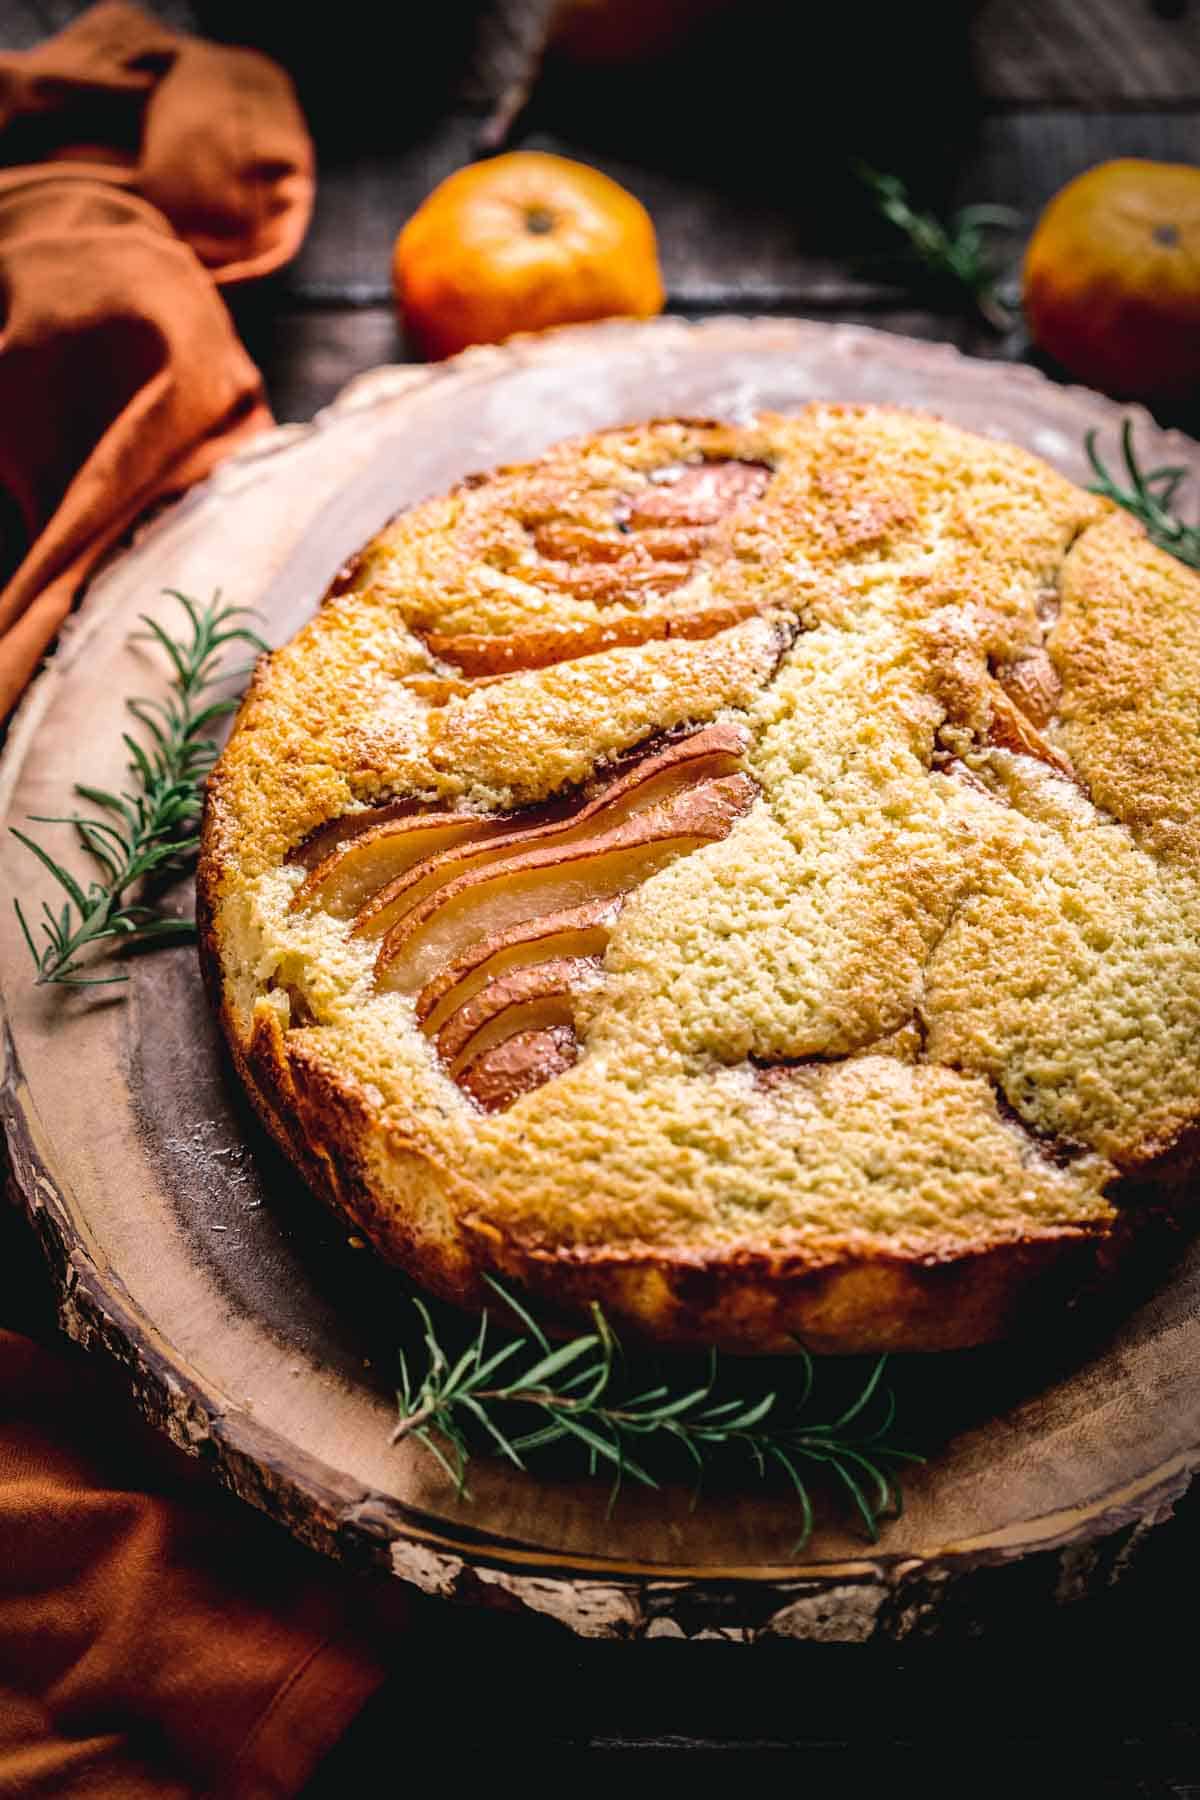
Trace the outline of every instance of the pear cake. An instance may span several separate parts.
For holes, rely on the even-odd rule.
[[[657,422],[564,444],[526,466],[503,468],[401,514],[343,570],[311,622],[259,666],[209,789],[198,886],[206,975],[241,1077],[268,1128],[309,1183],[383,1253],[440,1296],[475,1308],[499,1277],[551,1321],[570,1322],[596,1300],[618,1327],[665,1344],[753,1352],[960,1348],[1040,1325],[1112,1279],[1152,1222],[1179,1218],[1200,1148],[1200,578],[1151,545],[1136,522],[1024,451],[900,410],[825,405],[745,423]]]

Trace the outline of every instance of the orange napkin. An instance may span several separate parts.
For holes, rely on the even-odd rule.
[[[236,442],[272,423],[258,372],[239,343],[217,286],[274,270],[296,250],[312,210],[312,147],[286,75],[263,57],[182,37],[122,0],[108,0],[35,51],[0,56],[0,534],[0,568],[12,574],[0,595],[0,719],[8,712],[48,647],[89,570],[149,503],[202,477]],[[246,1800],[294,1794],[383,1678],[349,1581],[212,1486],[202,1470],[139,1421],[107,1370],[0,1329],[0,1793],[157,1800],[216,1794]],[[0,1320],[20,1318],[21,1264],[0,1243]]]
[[[312,146],[287,75],[258,53],[212,45],[172,31],[124,0],[108,0],[32,51],[0,54],[0,199],[0,487],[8,498],[3,527],[19,529],[17,552],[0,540],[0,567],[13,572],[0,594],[0,720],[11,710],[96,561],[151,502],[204,476],[237,442],[272,423],[260,376],[241,346],[214,283],[234,283],[275,270],[297,250],[312,211]]]
[[[282,1532],[214,1488],[204,1471],[136,1417],[107,1369],[72,1352],[52,1353],[16,1334],[0,1330],[0,1768],[0,1795],[55,1795],[61,1800],[277,1800],[298,1793],[385,1675],[366,1645],[384,1623],[402,1629],[409,1601],[399,1590],[384,1596],[391,1616],[375,1617],[374,1596],[290,1541]]]

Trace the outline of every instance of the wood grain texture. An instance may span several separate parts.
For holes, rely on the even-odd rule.
[[[1101,1339],[1067,1331],[1051,1352],[941,1358],[898,1373],[910,1420],[936,1454],[908,1485],[909,1510],[872,1550],[849,1529],[827,1523],[797,1561],[794,1512],[782,1495],[728,1487],[692,1513],[687,1492],[627,1493],[610,1521],[604,1495],[585,1482],[532,1480],[483,1460],[472,1505],[455,1502],[420,1445],[389,1446],[391,1359],[406,1304],[399,1280],[350,1247],[256,1136],[227,1080],[190,952],[166,952],[135,964],[132,991],[117,1002],[31,988],[25,948],[8,913],[0,915],[0,974],[9,1033],[3,1103],[18,1190],[46,1249],[67,1330],[120,1360],[144,1409],[236,1490],[324,1551],[383,1565],[432,1594],[542,1614],[586,1635],[876,1642],[984,1624],[1106,1582],[1131,1565],[1187,1487],[1200,1451],[1200,1385],[1195,1374],[1200,1255],[1193,1247],[1163,1285]],[[121,695],[163,678],[127,631],[150,597],[167,586],[260,605],[275,641],[293,633],[343,559],[396,509],[479,467],[533,453],[563,435],[658,412],[737,414],[822,397],[921,404],[976,428],[1019,439],[1078,477],[1085,429],[1115,430],[1117,411],[1093,395],[884,334],[788,321],[588,327],[473,353],[436,369],[380,369],[354,386],[317,425],[264,439],[159,521],[103,574],[55,660],[26,703],[3,764],[0,807],[8,818],[58,810],[82,764],[102,784],[120,776]],[[36,906],[44,889],[27,856],[6,839],[3,880]],[[1142,418],[1138,428],[1151,458],[1198,462],[1195,445],[1158,433]]]
[[[1123,155],[1193,161],[1200,138],[1200,11],[1151,1],[990,0],[880,17],[865,36],[850,14],[822,14],[807,47],[803,82],[788,59],[771,56],[770,0],[753,0],[728,73],[718,51],[683,60],[672,74],[609,71],[596,80],[550,65],[515,141],[595,163],[639,194],[655,217],[671,309],[694,317],[730,309],[856,320],[958,344],[976,354],[1008,359],[1027,353],[1021,332],[998,338],[896,260],[898,244],[850,172],[853,158],[865,155],[908,176],[919,201],[943,209],[982,199],[1015,206],[1028,227],[1055,189],[1096,161]],[[173,25],[256,42],[283,61],[300,85],[317,139],[320,176],[313,227],[293,268],[263,288],[233,297],[238,319],[281,420],[305,419],[355,373],[408,352],[392,323],[390,248],[400,226],[440,178],[478,154],[478,126],[532,39],[541,0],[463,0],[445,19],[373,19],[371,65],[353,62],[360,36],[351,26],[332,41],[317,18],[240,8],[224,0],[159,0],[153,9]],[[0,0],[0,42],[27,46],[82,11],[82,0]],[[819,72],[848,65],[856,69],[855,104]],[[1015,277],[1024,234],[1005,247]],[[1193,425],[1195,407],[1175,415]]]
[[[591,161],[638,194],[655,219],[671,311],[695,317],[731,309],[857,322],[952,343],[975,354],[1004,359],[1029,358],[1023,328],[1000,336],[903,262],[898,236],[875,215],[843,156],[821,164],[820,182],[797,183],[791,192],[750,187],[728,170],[714,183],[710,172],[690,174],[649,150],[623,153],[551,116],[523,139],[528,146]],[[398,152],[371,151],[325,162],[311,234],[293,269],[268,292],[237,297],[238,322],[265,374],[279,418],[306,418],[346,380],[384,358],[409,354],[395,319],[389,260],[394,233],[435,182],[473,154],[473,120],[461,117],[440,122],[416,147]],[[1014,207],[1023,228],[998,244],[1004,276],[1015,290],[1025,234],[1052,193],[1083,170],[1112,155],[1190,161],[1200,140],[1200,113],[1049,110],[982,113],[938,166],[916,168],[913,194],[942,211],[982,199]],[[911,144],[900,137],[887,166],[907,168]],[[1196,407],[1176,408],[1175,421],[1194,425]]]
[[[239,324],[265,376],[276,414],[281,422],[303,422],[328,405],[349,382],[383,361],[403,361],[408,349],[390,305],[341,309],[280,307],[258,318],[239,309]],[[899,335],[948,343],[977,354],[989,350],[1003,354],[1003,343],[984,329],[976,331],[956,314],[935,315],[914,307],[876,308],[839,306],[828,310],[809,308],[809,316],[819,321],[869,325]]]
[[[1056,0],[987,0],[979,9],[973,32],[975,56],[983,96],[988,100],[1025,104],[1195,103],[1200,97],[1200,14],[1185,0]]]
[[[904,290],[895,259],[896,242],[842,166],[822,166],[819,183],[797,180],[790,195],[767,188],[751,193],[726,170],[725,184],[606,146],[552,115],[524,138],[522,146],[585,159],[628,186],[647,205],[655,222],[672,307],[686,311],[734,305],[777,306],[903,304]],[[1188,161],[1196,155],[1200,111],[1084,113],[1056,107],[1045,111],[985,114],[947,168],[930,172],[917,193],[928,203],[949,207],[981,200],[1015,206],[1030,221],[1061,185],[1098,161],[1121,155]],[[311,232],[288,280],[287,291],[301,304],[390,304],[389,251],[401,223],[439,180],[472,155],[471,121],[446,121],[413,153],[375,152],[324,163]],[[900,137],[886,166],[904,169],[911,156],[911,142]]]
[[[1187,0],[998,0],[984,0],[981,5],[930,8],[939,29],[956,30],[969,23],[982,95],[987,101],[1016,104],[1175,103],[1200,100],[1200,17]],[[470,29],[463,33],[466,55],[457,79],[460,96],[484,110],[513,78],[534,47],[545,0],[481,0],[472,7],[456,0],[456,10],[468,16]],[[271,8],[261,8],[257,20],[243,8],[213,0],[151,0],[148,9],[177,28],[202,30],[216,36],[271,37]],[[5,0],[0,18],[4,46],[23,49],[83,12],[88,0]],[[377,26],[378,12],[359,0],[344,0],[342,18],[351,22],[357,12]],[[420,55],[422,20],[400,21],[414,52]],[[295,38],[297,22],[292,14],[279,42],[286,44],[288,30]]]

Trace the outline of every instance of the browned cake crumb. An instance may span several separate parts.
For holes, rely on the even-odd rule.
[[[261,665],[210,788],[200,879],[206,964],[238,1066],[267,1124],[310,1181],[392,1258],[444,1296],[480,1305],[490,1270],[561,1311],[598,1299],[616,1321],[673,1344],[714,1341],[737,1350],[943,1348],[989,1340],[1094,1285],[1150,1204],[1175,1202],[1200,1138],[1200,585],[1119,513],[1024,452],[903,411],[822,406],[745,425],[661,422],[562,445],[534,463],[475,480],[398,518],[356,559],[308,627]]]

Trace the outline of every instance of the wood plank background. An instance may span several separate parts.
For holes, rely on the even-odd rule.
[[[670,309],[694,317],[726,310],[847,319],[954,343],[978,355],[1029,357],[1021,327],[1000,338],[897,262],[898,238],[877,217],[850,167],[857,156],[909,176],[915,198],[944,210],[978,200],[1012,205],[1029,225],[1054,191],[1078,172],[1110,156],[1200,161],[1200,11],[1193,0],[938,0],[907,8],[815,9],[787,0],[740,0],[725,27],[649,71],[583,72],[548,58],[510,142],[583,158],[614,175],[644,200],[657,223]],[[438,180],[477,154],[482,123],[523,64],[547,0],[448,0],[437,10],[341,0],[335,31],[326,12],[263,4],[247,8],[228,0],[162,0],[152,9],[173,25],[260,44],[291,67],[316,132],[320,177],[316,215],[305,247],[289,272],[233,304],[282,420],[307,418],[362,368],[410,356],[393,312],[388,255],[398,227]],[[0,42],[29,45],[82,10],[76,0],[1,0]],[[1021,234],[1005,247],[1015,280]],[[1175,408],[1171,422],[1192,425],[1194,409]]]

